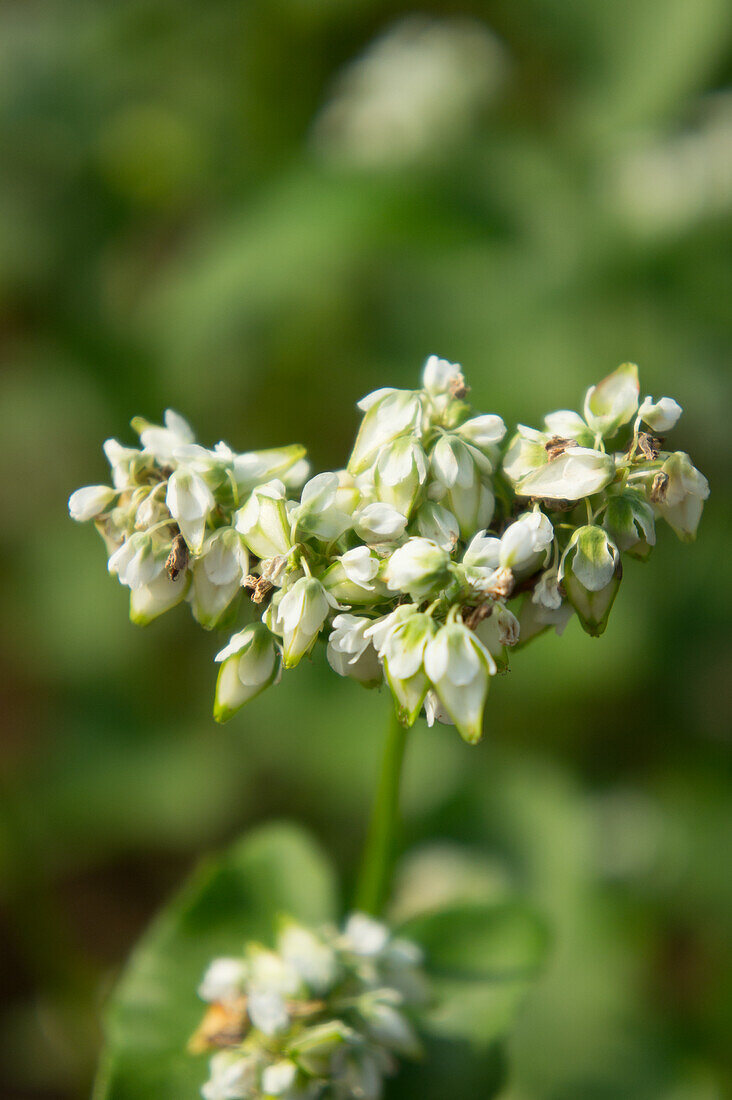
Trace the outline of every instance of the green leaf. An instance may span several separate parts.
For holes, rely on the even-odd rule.
[[[94,1100],[184,1100],[197,1097],[207,1076],[206,1060],[187,1054],[185,1044],[201,1018],[204,1006],[195,993],[207,964],[218,955],[239,953],[247,940],[270,940],[276,915],[283,912],[310,924],[319,924],[337,918],[336,884],[329,864],[312,840],[295,826],[277,823],[258,830],[237,843],[222,857],[205,863],[156,919],[135,950],[109,1005],[106,1023],[107,1040],[94,1092]]]
[[[425,1016],[424,1027],[431,1036],[447,1041],[471,1043],[480,1048],[489,1047],[509,1031],[527,991],[538,974],[547,950],[547,934],[544,924],[532,910],[518,902],[505,902],[496,905],[467,904],[423,915],[405,923],[398,932],[421,944],[426,954],[426,964],[435,995],[434,1004]]]

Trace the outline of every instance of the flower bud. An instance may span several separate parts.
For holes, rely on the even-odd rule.
[[[289,669],[297,665],[304,655],[310,651],[331,609],[339,607],[337,601],[326,591],[321,582],[311,577],[301,577],[284,594],[280,600],[277,609],[277,625],[282,630],[284,659],[285,667]]]
[[[287,554],[291,548],[290,524],[285,501],[285,488],[281,481],[273,480],[256,488],[243,506],[236,514],[235,525],[250,550],[261,559],[265,559]]]
[[[156,460],[162,463],[167,463],[172,460],[177,449],[195,441],[195,435],[187,421],[179,414],[171,409],[167,409],[164,414],[164,427],[152,424],[141,417],[135,417],[132,422],[133,428],[138,432],[144,450],[154,456]]]
[[[594,432],[611,439],[620,427],[632,419],[638,408],[639,386],[637,365],[630,363],[625,363],[603,379],[599,384],[590,388],[587,392],[584,405],[584,414],[588,425]]]
[[[603,525],[620,551],[630,551],[635,557],[646,558],[656,541],[655,526],[653,509],[640,490],[627,488],[621,492],[609,497],[603,520]]]
[[[354,475],[365,471],[376,459],[381,449],[394,441],[398,436],[419,430],[422,417],[422,407],[419,394],[412,391],[393,389],[383,389],[369,395],[358,403],[365,413],[348,465],[349,472]]]
[[[139,449],[126,447],[114,439],[107,439],[103,445],[103,450],[111,468],[113,483],[116,489],[121,490],[133,487],[140,472],[144,469],[152,467],[153,459],[151,455],[143,455]]]
[[[435,593],[447,583],[448,577],[449,554],[435,543],[425,538],[413,537],[401,547],[393,551],[385,569],[384,578],[387,587],[390,591],[407,592],[413,600],[420,601]]]
[[[339,675],[354,678],[367,687],[376,687],[382,682],[382,669],[376,653],[366,632],[373,624],[373,620],[348,614],[339,614],[333,620],[333,629],[330,635],[327,648],[327,659],[331,667]]]
[[[233,716],[244,704],[254,698],[277,679],[280,671],[280,659],[277,647],[269,630],[260,622],[248,626],[232,637],[226,647],[217,654],[215,660],[221,663],[216,688],[214,714],[216,721],[223,723]]]
[[[112,501],[117,497],[118,492],[107,486],[101,485],[97,486],[86,486],[75,491],[69,498],[68,507],[71,518],[79,522],[85,522],[95,518],[107,510]]]
[[[639,409],[639,417],[655,432],[667,432],[674,428],[682,413],[682,408],[674,399],[667,397],[660,398],[658,402],[654,402],[651,396],[646,396]]]
[[[306,462],[302,465],[307,450],[301,445],[297,444],[251,452],[241,453],[232,452],[225,444],[219,443],[214,450],[220,457],[228,459],[238,491],[242,496],[259,486],[277,479],[284,481],[292,479],[293,487],[300,483],[298,468],[303,472],[303,481],[307,474],[308,466]]]
[[[430,615],[418,613],[410,616],[396,626],[386,637],[381,650],[388,682],[396,701],[399,720],[403,725],[412,726],[421,709],[430,684],[422,666],[425,648],[437,629]]]
[[[520,424],[508,447],[503,462],[503,472],[514,487],[524,478],[547,464],[548,456],[544,445],[548,438],[546,434]]]
[[[707,480],[692,464],[688,455],[682,452],[675,452],[666,459],[660,471],[657,491],[650,494],[657,512],[672,528],[682,541],[691,541],[695,538],[703,507],[703,502],[709,497],[709,485]]]
[[[164,571],[164,558],[154,551],[152,538],[145,532],[132,534],[110,557],[108,563],[108,572],[117,575],[120,583],[133,589],[137,589],[149,584]]]
[[[515,573],[525,569],[531,571],[539,562],[541,558],[551,547],[554,537],[553,527],[547,516],[539,511],[525,513],[507,527],[500,539],[499,559],[498,566],[510,569]]]
[[[383,585],[375,583],[380,564],[379,559],[365,546],[359,546],[339,556],[323,575],[322,582],[327,591],[338,601],[350,604],[373,603],[383,591]]]
[[[598,636],[604,632],[612,605],[617,594],[622,574],[619,552],[603,529],[595,525],[589,525],[576,529],[562,558],[559,575],[571,604],[576,610],[584,630],[594,636]]]
[[[172,580],[162,568],[157,576],[148,583],[132,589],[130,595],[130,618],[133,623],[142,626],[146,625],[181,602],[187,596],[190,586],[190,574],[184,574]]]
[[[427,460],[419,439],[413,435],[402,435],[381,450],[375,467],[374,482],[380,500],[391,505],[404,515],[408,517],[427,476]]]
[[[293,509],[290,517],[296,535],[314,536],[323,541],[330,542],[340,537],[351,525],[351,517],[338,510],[335,505],[339,485],[338,476],[334,473],[327,472],[314,476],[302,489],[300,504]]]
[[[201,1093],[203,1100],[231,1100],[235,1098],[243,1099],[252,1095],[257,1086],[259,1071],[258,1059],[251,1055],[245,1055],[237,1051],[225,1051],[217,1052],[211,1059],[209,1069],[210,1075],[209,1080],[202,1086]]]
[[[473,446],[483,452],[492,455],[495,449],[505,436],[506,430],[505,424],[500,416],[493,414],[484,414],[467,420],[455,429],[456,433]]]
[[[477,479],[469,488],[464,488],[457,483],[441,497],[440,503],[450,511],[458,521],[461,537],[466,540],[472,536],[476,530],[488,527],[493,517],[495,502],[494,494],[486,484]]]
[[[424,655],[424,666],[428,677],[441,702],[453,720],[462,737],[469,743],[476,743],[482,738],[482,716],[489,685],[489,677],[497,672],[494,659],[472,631],[451,614],[446,624],[438,630],[427,646]]]
[[[218,625],[222,616],[240,590],[242,581],[249,569],[249,556],[241,534],[230,526],[217,530],[205,540],[200,556],[193,562],[191,603],[194,616],[205,629],[211,629]]]
[[[423,368],[422,385],[432,397],[450,395],[452,390],[465,385],[461,365],[431,354],[427,359]]]
[[[549,437],[553,436],[576,441],[580,447],[592,448],[595,436],[581,416],[573,410],[558,410],[544,417],[544,421]]]
[[[404,534],[407,523],[407,517],[389,504],[374,502],[359,509],[354,519],[354,528],[358,536],[366,543],[371,546],[377,546],[394,542],[400,539]]]
[[[427,500],[419,508],[416,517],[417,528],[419,535],[434,542],[449,554],[453,551],[459,539],[459,525],[456,518],[447,508],[433,500]]]
[[[178,468],[170,475],[166,495],[166,504],[171,514],[176,521],[189,548],[194,554],[199,552],[203,542],[207,517],[214,507],[215,502],[210,489],[199,475],[184,468]]]
[[[240,958],[221,957],[214,960],[208,967],[198,988],[198,994],[200,998],[210,1003],[227,1004],[235,1003],[244,993],[245,983],[248,973],[248,969],[244,960]]]
[[[552,500],[564,500],[575,501],[594,494],[609,484],[615,476],[615,465],[612,456],[588,448],[576,447],[567,450],[519,480],[515,488],[518,496]]]

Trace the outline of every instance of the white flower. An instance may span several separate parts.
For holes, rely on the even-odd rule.
[[[418,437],[411,435],[402,435],[381,450],[375,468],[374,479],[380,500],[393,506],[401,513],[408,516],[427,477],[427,463],[426,456]]]
[[[275,1063],[265,1068],[262,1074],[261,1086],[264,1093],[269,1096],[280,1096],[289,1092],[295,1083],[297,1075],[297,1065],[289,1060],[284,1060]]]
[[[94,518],[106,510],[119,493],[108,486],[99,485],[97,486],[87,486],[79,489],[72,493],[68,502],[68,507],[71,518],[79,522],[85,522]]]
[[[610,534],[616,546],[622,551],[633,551],[635,556],[645,556],[656,541],[654,514],[653,510],[640,489],[626,488],[620,493],[609,497],[603,521],[603,525]]]
[[[429,685],[423,666],[425,648],[437,629],[431,617],[423,613],[411,615],[397,625],[386,635],[381,650],[386,675],[397,705],[399,719],[405,726],[412,726],[422,707]]]
[[[587,448],[576,447],[567,450],[557,457],[524,476],[516,485],[516,494],[523,497],[533,497],[551,500],[578,500],[594,494],[607,486],[615,475],[615,466],[612,456]]]
[[[500,416],[493,414],[485,414],[469,419],[454,430],[470,444],[481,450],[491,450],[499,444],[505,436],[506,428],[504,422]]]
[[[340,675],[352,678],[367,686],[376,686],[381,682],[382,676],[380,663],[371,641],[371,637],[366,633],[374,623],[372,619],[346,614],[340,614],[335,617],[327,648],[327,659],[332,669]]]
[[[407,523],[407,517],[389,504],[374,502],[359,509],[355,516],[354,523],[354,528],[358,536],[369,545],[377,545],[394,542],[401,538],[405,531]]]
[[[339,483],[337,473],[326,472],[315,476],[302,489],[300,504],[293,511],[291,517],[298,530],[327,542],[335,540],[351,526],[351,517],[338,510],[335,504]]]
[[[472,485],[466,488],[457,483],[439,497],[440,502],[454,515],[458,522],[462,539],[469,539],[477,529],[486,528],[492,520],[495,503],[494,496],[489,486],[476,478]],[[430,487],[439,491],[442,487],[438,483]]]
[[[284,997],[274,990],[253,988],[248,992],[247,1005],[248,1014],[253,1026],[266,1035],[270,1037],[287,1030],[290,1024],[290,1019]]]
[[[302,577],[287,590],[278,604],[277,613],[277,622],[283,633],[283,647],[285,668],[293,668],[312,647],[331,609],[340,607],[337,602],[326,590],[321,582],[311,577]]]
[[[373,621],[371,626],[365,631],[365,637],[370,638],[378,654],[383,657],[385,644],[390,633],[403,621],[418,611],[418,606],[414,604],[401,604],[392,612]]]
[[[560,562],[559,577],[566,591],[568,599],[576,611],[584,629],[595,637],[605,630],[610,611],[618,590],[622,573],[619,552],[603,529],[595,525],[587,525],[575,530]]]
[[[419,535],[434,542],[449,554],[453,551],[459,539],[459,525],[457,519],[447,508],[435,501],[427,500],[420,507],[416,515],[416,521]]]
[[[469,567],[474,568],[495,570],[499,566],[501,547],[501,539],[494,536],[488,536],[485,530],[481,530],[474,535],[463,556],[463,564]]]
[[[134,589],[150,584],[164,569],[164,559],[154,552],[152,540],[148,534],[140,532],[134,534],[121,545],[110,557],[108,563],[108,572],[117,575],[120,583]]]
[[[126,447],[114,439],[107,439],[103,445],[103,450],[111,468],[113,483],[116,489],[123,490],[131,487],[134,482],[133,473],[138,468],[152,462],[151,458],[147,460],[139,449]]]
[[[472,449],[456,435],[442,434],[438,439],[431,453],[431,472],[434,479],[447,490],[456,485],[463,489],[468,489],[473,486],[479,476],[475,456],[478,452]]]
[[[386,949],[390,936],[388,926],[361,912],[353,912],[348,918],[345,925],[341,942],[346,950],[358,955],[369,957],[379,956]]]
[[[248,971],[245,961],[240,958],[221,957],[214,960],[207,969],[198,990],[199,997],[208,1002],[213,1003],[229,1004],[236,1001],[243,995]]]
[[[351,456],[348,467],[350,473],[355,475],[364,471],[375,461],[380,450],[402,434],[418,431],[421,423],[422,408],[418,392],[393,389],[383,389],[370,395],[359,403],[360,407],[366,410]]]
[[[324,586],[337,600],[347,603],[371,603],[375,600],[376,585],[374,581],[378,573],[380,565],[379,559],[365,546],[358,546],[337,557],[322,578]]]
[[[637,365],[630,363],[624,363],[597,385],[590,388],[587,392],[584,404],[584,415],[589,428],[605,437],[613,437],[621,426],[632,419],[638,408],[639,386]]]
[[[517,645],[520,635],[520,627],[519,622],[515,615],[501,603],[497,601],[493,605],[488,616],[482,619],[476,628],[476,635],[492,656],[505,666],[506,662],[505,649]]]
[[[215,660],[221,664],[216,687],[214,718],[220,722],[225,722],[247,702],[254,698],[277,679],[280,669],[280,661],[278,649],[270,632],[261,622],[248,626],[233,636],[227,645],[216,656]]]
[[[291,547],[290,526],[285,500],[285,488],[282,482],[276,479],[259,486],[253,491],[244,505],[236,514],[235,527],[243,536],[251,551],[259,557],[265,559],[287,554]]]
[[[482,737],[482,717],[489,684],[489,676],[496,673],[496,665],[494,659],[474,634],[462,623],[453,618],[439,629],[426,648],[424,658],[425,671],[442,704],[450,715],[462,737],[470,743],[476,743]]]
[[[431,354],[427,359],[423,368],[422,383],[424,388],[433,396],[449,394],[451,388],[461,383],[463,378],[461,365]]]
[[[639,417],[654,431],[665,432],[674,428],[682,413],[682,408],[674,399],[667,397],[660,398],[658,402],[654,402],[651,396],[646,396],[639,409]]]
[[[171,514],[176,521],[188,546],[194,553],[198,553],[201,548],[205,532],[207,518],[215,505],[214,497],[206,483],[199,475],[184,468],[178,468],[170,475],[166,495],[166,504]]]
[[[216,530],[205,540],[199,557],[195,560],[192,570],[193,578],[191,600],[194,616],[205,628],[210,629],[215,626],[239,590],[244,576],[249,572],[249,556],[241,535],[234,528],[224,527]]]
[[[133,425],[139,433],[141,442],[145,451],[153,455],[158,462],[166,463],[172,460],[177,449],[194,442],[195,436],[193,431],[185,419],[172,409],[167,409],[164,414],[164,427],[152,424],[141,418],[133,419]]]
[[[326,993],[332,987],[338,976],[338,964],[335,952],[332,947],[308,929],[293,922],[288,922],[278,937],[278,949],[287,965],[292,968],[311,991],[318,995]]]
[[[257,486],[279,479],[295,487],[305,479],[309,467],[305,457],[305,448],[298,444],[252,452],[238,453],[231,451],[226,444],[219,442],[213,450],[219,458],[226,461],[230,466],[240,494],[248,493]]]
[[[515,486],[525,477],[544,466],[548,461],[548,455],[545,446],[548,438],[546,434],[526,426],[519,424],[506,452],[503,462],[503,469],[510,482]]]
[[[448,553],[431,540],[420,537],[412,537],[401,547],[392,552],[383,577],[389,591],[407,592],[414,601],[424,599],[444,585],[448,578],[448,567],[450,559]]]
[[[570,410],[558,410],[547,415],[543,420],[550,435],[557,436],[563,439],[571,439],[576,441],[580,446],[591,447],[594,440],[594,434],[583,419],[577,412]]]
[[[252,1095],[257,1085],[258,1071],[258,1060],[251,1056],[245,1056],[233,1051],[221,1051],[213,1056],[210,1062],[210,1078],[202,1087],[201,1094],[204,1100],[245,1100]]]
[[[131,588],[130,599],[130,620],[138,625],[146,625],[181,602],[189,592],[190,582],[190,574],[179,575],[174,582],[164,570],[161,558],[159,572],[150,582]]]
[[[696,533],[703,508],[703,502],[709,497],[709,485],[707,480],[692,464],[688,455],[682,452],[674,452],[664,463],[659,474],[658,490],[651,495],[656,511],[672,528],[681,540],[688,541],[695,539]]]
[[[551,523],[546,515],[539,511],[525,513],[507,527],[500,539],[499,566],[510,569],[515,572],[535,564],[539,556],[548,550],[554,540],[554,531]]]

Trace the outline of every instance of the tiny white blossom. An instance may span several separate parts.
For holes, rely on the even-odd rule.
[[[393,552],[388,562],[384,576],[385,583],[390,590],[408,593],[412,599],[417,600],[425,598],[445,584],[448,578],[449,554],[436,543],[421,537],[412,537],[404,545]]]
[[[335,505],[339,484],[338,476],[334,473],[327,472],[317,475],[305,484],[302,490],[300,504],[294,508],[291,518],[296,524],[298,530],[328,542],[336,539],[351,526],[351,517],[340,511]]]
[[[176,521],[189,548],[196,554],[203,544],[207,517],[215,505],[213,494],[203,479],[197,474],[184,468],[178,468],[170,475],[166,495],[166,504],[171,514]]]
[[[638,369],[635,364],[625,362],[597,385],[590,388],[587,392],[584,404],[584,414],[586,422],[592,430],[606,437],[612,437],[621,426],[632,419],[637,410],[639,393]]]
[[[252,1025],[264,1034],[271,1037],[287,1030],[290,1024],[290,1019],[284,997],[274,990],[253,988],[249,990],[247,1000],[247,1009]]]
[[[281,932],[278,939],[278,948],[286,964],[293,969],[310,990],[316,994],[324,994],[332,987],[338,976],[338,960],[332,947],[308,929],[290,921]]]
[[[397,705],[397,711],[400,721],[407,726],[412,726],[422,707],[429,685],[423,666],[425,648],[437,629],[435,623],[428,614],[420,613],[408,617],[389,632],[384,641],[381,652],[388,681]]]
[[[390,504],[404,515],[409,515],[422,486],[427,478],[427,458],[419,440],[416,436],[402,435],[382,449],[376,463],[374,476],[375,482],[381,501]]]
[[[132,472],[135,467],[146,461],[140,450],[135,448],[126,447],[114,439],[107,439],[103,445],[103,450],[111,468],[114,487],[120,491],[130,487],[132,483]]]
[[[561,607],[563,599],[559,586],[557,570],[548,570],[541,575],[532,593],[532,602],[548,609],[556,610]]]
[[[658,402],[654,402],[651,396],[646,396],[639,409],[639,416],[653,431],[665,432],[674,428],[682,413],[682,408],[674,399],[667,397],[660,398]]]
[[[709,495],[709,482],[693,465],[688,455],[682,452],[674,452],[664,463],[659,473],[660,477],[659,487],[656,492],[651,491],[651,499],[657,512],[672,528],[681,540],[690,541],[695,537],[705,501]]]
[[[169,462],[174,456],[177,449],[195,441],[195,434],[188,423],[182,416],[171,409],[167,409],[164,414],[164,427],[148,423],[140,418],[133,422],[133,426],[139,427],[140,440],[145,451],[150,453],[159,461],[163,463]]]
[[[240,958],[221,957],[214,960],[209,966],[198,989],[198,995],[204,1000],[211,1003],[229,1004],[236,1001],[243,995],[248,971],[245,961]]]
[[[496,673],[495,661],[473,632],[462,623],[452,619],[439,629],[426,647],[424,659],[425,671],[441,702],[452,718],[462,737],[471,743],[477,742],[482,737],[482,715],[489,684],[489,676]]]
[[[507,527],[500,539],[499,560],[498,564],[515,572],[524,567],[535,564],[538,556],[546,552],[553,542],[554,536],[553,527],[547,516],[539,511],[525,513]]]
[[[596,525],[587,525],[575,530],[562,557],[559,570],[559,578],[586,631],[596,636],[603,632],[619,586],[621,577],[620,556],[617,549],[604,530]]]
[[[544,419],[545,426],[550,434],[561,438],[575,440],[583,447],[591,447],[594,439],[594,434],[580,415],[572,410],[558,410],[548,414]]]
[[[442,395],[450,392],[450,388],[462,382],[462,369],[460,365],[431,354],[427,359],[423,369],[422,382],[425,389],[432,395]]]
[[[262,1091],[269,1096],[280,1096],[289,1092],[295,1083],[297,1072],[297,1065],[293,1061],[284,1060],[273,1064],[265,1068],[262,1074]]]
[[[407,523],[407,517],[391,505],[384,503],[375,502],[366,505],[357,512],[354,521],[354,527],[357,534],[369,545],[377,545],[394,542],[401,538],[405,531]]]
[[[454,430],[469,443],[482,450],[492,448],[498,445],[505,436],[506,430],[504,422],[500,416],[493,414],[486,414],[470,418]]]
[[[210,1078],[203,1086],[201,1092],[203,1100],[247,1100],[256,1088],[259,1068],[256,1058],[231,1051],[221,1051],[213,1056],[210,1065]]]
[[[110,557],[108,563],[108,572],[117,575],[120,583],[134,589],[150,584],[164,569],[164,559],[154,552],[152,540],[145,532],[132,534]]]
[[[449,553],[453,551],[459,539],[459,525],[457,519],[446,507],[435,501],[427,500],[420,507],[416,515],[416,521],[419,535],[432,541]]]
[[[72,493],[68,502],[68,507],[71,518],[79,522],[85,522],[94,518],[108,509],[109,505],[118,495],[116,491],[107,486],[87,486],[79,489]]]
[[[349,471],[353,474],[361,473],[376,460],[381,449],[403,434],[420,429],[422,410],[419,394],[412,391],[389,389],[378,391],[360,403],[360,407],[366,410],[349,462]]]
[[[615,475],[615,466],[612,456],[589,448],[576,447],[567,450],[557,457],[524,476],[516,485],[517,495],[524,497],[535,497],[553,500],[578,500],[594,494],[607,486]]]
[[[310,577],[302,577],[291,586],[280,600],[277,610],[278,623],[282,630],[285,668],[293,668],[312,647],[331,609],[339,607],[336,600],[327,592],[320,581]]]
[[[179,576],[176,580],[172,580],[162,567],[162,559],[160,559],[160,570],[152,580],[137,587],[131,588],[130,599],[130,620],[140,626],[146,625],[181,602],[189,592],[190,574]]]
[[[243,536],[251,551],[262,559],[267,559],[280,555],[286,555],[291,548],[290,523],[285,502],[285,487],[280,480],[275,479],[257,487],[236,514],[235,523],[236,528]]]
[[[278,648],[269,630],[261,623],[255,623],[234,634],[228,644],[216,655],[215,660],[221,664],[216,687],[214,716],[219,723],[226,721],[247,702],[254,698],[275,681],[280,671],[280,658]]]
[[[354,912],[348,917],[344,930],[342,940],[344,947],[355,954],[371,957],[380,955],[385,949],[388,943],[390,935],[388,926],[361,912]]]

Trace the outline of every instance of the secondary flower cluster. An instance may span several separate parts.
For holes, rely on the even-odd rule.
[[[418,1058],[421,1047],[409,1017],[409,1009],[426,1002],[426,982],[421,970],[421,950],[409,941],[393,937],[384,925],[359,912],[349,916],[342,931],[328,927],[315,931],[283,918],[275,952],[255,943],[248,944],[242,957],[214,959],[205,974],[198,993],[210,1006],[189,1047],[192,1053],[216,1052],[210,1061],[210,1076],[201,1093],[206,1100],[242,1100],[277,1097],[286,1100],[316,1100],[326,1096],[335,1100],[379,1100],[384,1076],[395,1073],[398,1057]]]
[[[603,632],[622,577],[622,555],[646,559],[656,541],[655,520],[662,517],[682,539],[693,539],[709,488],[686,454],[665,450],[662,435],[675,426],[682,409],[670,398],[640,400],[637,367],[626,363],[587,392],[582,415],[565,409],[547,415],[540,431],[520,425],[506,447],[504,423],[498,415],[474,415],[465,399],[469,390],[458,365],[430,356],[418,390],[380,389],[358,403],[364,417],[346,468],[310,478],[302,446],[239,454],[222,442],[210,450],[196,443],[188,423],[169,409],[162,427],[134,420],[142,446],[130,449],[111,439],[104,444],[114,486],[90,486],[73,493],[68,506],[75,520],[94,520],[109,549],[109,570],[130,588],[132,620],[143,624],[185,599],[204,628],[233,627],[244,591],[248,592],[244,621],[215,659],[220,663],[214,714],[222,722],[310,653],[322,637],[332,669],[369,687],[388,681],[401,721],[411,725],[423,708],[428,720],[454,723],[466,741],[479,741],[490,677],[507,666],[509,650],[553,626],[559,634],[573,613],[591,635]]]

